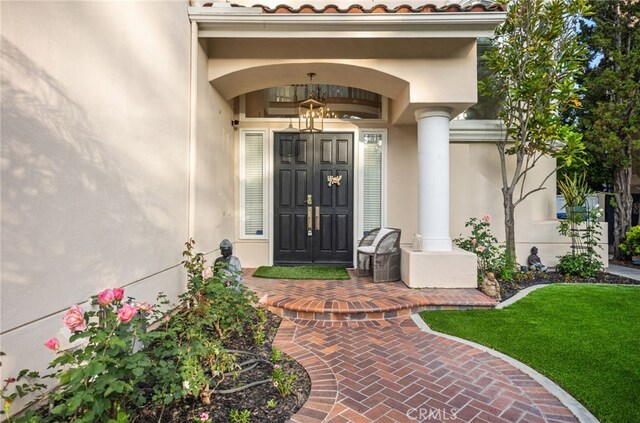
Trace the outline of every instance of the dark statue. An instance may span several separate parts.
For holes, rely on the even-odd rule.
[[[218,271],[222,281],[229,287],[233,289],[239,290],[242,280],[242,270],[240,260],[235,256],[233,256],[233,248],[232,244],[228,239],[224,239],[220,244],[220,249],[222,256],[216,258],[214,265]]]
[[[529,270],[536,271],[546,271],[547,267],[541,263],[541,261],[538,255],[538,248],[534,246],[534,247],[531,248],[531,253],[527,260],[527,262]]]

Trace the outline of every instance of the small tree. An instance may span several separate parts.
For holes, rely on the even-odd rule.
[[[515,259],[515,208],[530,195],[545,188],[545,184],[554,173],[555,169],[537,182],[529,186],[524,186],[528,175],[542,157],[562,158],[562,163],[569,165],[579,158],[584,149],[580,135],[564,123],[561,116],[565,109],[580,107],[579,90],[575,79],[581,74],[587,50],[579,44],[577,34],[578,19],[589,11],[584,0],[512,0],[508,5],[506,21],[496,30],[494,41],[495,48],[486,53],[484,57],[492,75],[480,85],[483,93],[494,95],[500,103],[499,117],[506,128],[503,138],[496,143],[501,166],[503,203],[507,254]],[[515,158],[514,166],[510,166],[508,156]]]

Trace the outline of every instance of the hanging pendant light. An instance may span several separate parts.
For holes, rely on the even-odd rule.
[[[299,104],[298,108],[299,126],[299,131],[301,132],[314,133],[323,131],[323,122],[326,104],[321,99],[319,86],[316,90],[314,90],[312,80],[316,73],[307,73],[310,79],[309,90],[309,98]]]

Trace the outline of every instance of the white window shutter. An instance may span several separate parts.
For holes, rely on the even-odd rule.
[[[382,200],[383,182],[382,177],[383,167],[382,134],[373,133],[364,135],[364,156],[363,179],[363,228],[365,232],[382,226]]]
[[[242,231],[245,236],[264,236],[264,182],[263,178],[264,172],[264,134],[260,132],[252,133],[247,132],[244,138],[244,155],[241,159],[243,160],[243,191],[244,219]]]

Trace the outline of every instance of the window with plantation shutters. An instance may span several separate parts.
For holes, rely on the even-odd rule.
[[[264,169],[265,167],[264,150],[265,133],[262,131],[248,131],[242,133],[241,141],[240,156],[241,163],[240,186],[241,197],[240,202],[240,229],[242,238],[265,238],[265,194]]]
[[[375,228],[383,226],[383,213],[384,203],[383,199],[384,187],[384,134],[380,132],[365,132],[362,136],[362,153],[363,159],[362,176],[363,184],[362,188],[363,224],[363,234]]]

